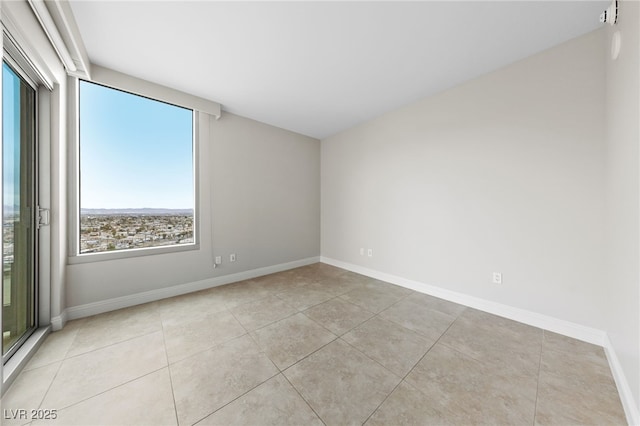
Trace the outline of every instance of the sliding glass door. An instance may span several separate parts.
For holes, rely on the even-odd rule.
[[[3,62],[2,77],[2,191],[3,213],[2,242],[3,270],[2,293],[2,357],[4,363],[33,331],[37,325],[36,258],[36,243],[37,233],[35,219],[37,214],[36,195],[36,90],[10,63]]]

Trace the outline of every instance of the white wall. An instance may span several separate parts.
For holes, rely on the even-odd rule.
[[[319,256],[320,245],[319,216],[320,203],[319,192],[320,144],[317,140],[225,112],[219,121],[205,114],[201,115],[202,137],[199,144],[200,198],[200,250],[90,263],[72,264],[67,266],[67,307],[72,308],[84,305],[245,271]],[[221,267],[213,269],[213,259],[215,255],[223,256],[224,261]],[[228,263],[229,253],[237,253],[236,263]]]
[[[591,327],[604,329],[605,321],[601,302],[606,293],[603,286],[604,66],[604,31],[593,32],[447,91],[388,114],[322,141],[321,191],[322,195],[322,256]],[[491,284],[492,271],[503,272],[503,285]],[[359,248],[373,248],[374,257],[360,256]]]
[[[637,416],[640,405],[640,274],[639,267],[640,251],[639,247],[640,239],[640,166],[639,162],[640,124],[640,110],[639,106],[640,92],[639,42],[640,10],[639,4],[634,1],[620,2],[620,22],[607,30],[606,60],[606,207],[606,232],[607,266],[604,284],[607,321],[606,328],[633,396]],[[619,58],[615,61],[611,59],[609,46],[614,31],[621,31],[622,47]],[[640,416],[634,422],[640,422]]]
[[[230,271],[235,272],[246,268],[251,269],[302,259],[320,256],[320,141],[231,114],[225,114],[221,120],[212,122],[212,146],[211,159],[213,190],[214,243],[218,251],[224,254],[237,253],[238,261]]]

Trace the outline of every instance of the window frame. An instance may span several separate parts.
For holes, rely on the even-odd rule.
[[[162,96],[154,96],[154,93],[142,93],[125,89],[118,86],[100,81],[69,77],[74,81],[69,86],[69,98],[70,124],[70,138],[71,144],[69,164],[72,171],[69,184],[69,247],[68,264],[89,263],[114,260],[199,250],[200,246],[200,217],[199,144],[201,132],[200,114],[197,109],[162,99]],[[80,228],[81,224],[80,181],[80,85],[81,81],[99,85],[106,88],[119,91],[192,111],[192,153],[193,205],[193,243],[177,244],[165,246],[125,249],[112,251],[92,253],[80,253]]]

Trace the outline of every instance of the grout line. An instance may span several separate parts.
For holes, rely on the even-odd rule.
[[[393,302],[388,306],[377,312],[370,309],[366,307],[361,306],[349,300],[343,298],[343,296],[357,290],[366,289],[366,287],[362,286],[361,287],[355,288],[345,293],[335,296],[348,303],[349,303],[376,315],[380,314],[403,300],[418,292],[408,289],[410,291],[406,295],[402,296],[397,300]],[[401,288],[403,287],[397,286]]]
[[[302,308],[299,308],[288,302],[278,295],[275,295],[286,304],[295,309],[300,313],[311,308],[319,305],[324,303],[337,297],[337,296],[334,295],[328,292],[323,292],[325,293],[330,296],[332,296],[330,298],[319,302],[313,302],[313,304]]]
[[[346,299],[343,298],[344,295],[348,294],[357,289],[355,289],[343,294],[342,294],[336,297],[338,298],[344,302],[348,303],[359,308],[368,312],[374,315],[377,315],[377,313],[357,304],[350,300]]]
[[[374,314],[371,317],[358,324],[339,336],[340,340],[347,344],[362,354],[369,359],[375,362],[384,368],[389,372],[398,377],[400,376],[378,361],[372,358],[366,353],[343,338],[347,334],[352,331],[363,326],[375,318],[378,318],[383,321],[387,321],[406,330],[422,340],[431,340],[431,338],[408,328],[403,325],[387,319],[381,316],[382,313],[405,298],[404,298],[395,302],[387,308],[377,313],[369,312]],[[433,342],[427,351],[439,340],[439,338]],[[411,296],[411,293],[406,296],[405,297]],[[447,329],[451,326],[452,322]],[[415,363],[419,362],[419,360]],[[407,373],[404,377],[406,377]]]
[[[50,391],[53,384],[58,375],[63,364],[65,360],[64,359],[60,361],[59,360],[59,365],[53,377],[42,398],[42,399],[38,405],[38,409],[42,408],[42,404],[43,404],[47,396]],[[19,374],[22,375],[22,372]]]
[[[259,353],[263,354],[280,373],[283,371],[279,368],[279,367],[271,358],[266,352],[258,343],[254,337],[249,333],[247,334],[252,341],[258,349]]]
[[[319,414],[316,411],[307,400],[293,384],[286,375],[281,372],[280,374],[284,377],[284,378],[302,399],[317,417],[322,423],[326,426],[326,424]]]
[[[541,339],[540,350],[538,372],[536,383],[536,397],[535,399],[533,421],[532,425],[535,426],[538,409],[538,399],[540,382],[541,366],[541,361],[543,352],[544,342],[544,335],[545,331],[543,330]]]
[[[280,297],[279,294],[284,292],[277,293],[272,293],[262,298],[246,302],[249,303],[265,299],[266,298],[272,296],[276,297],[281,300],[286,304],[292,307],[296,312],[262,326],[254,330],[250,331],[240,322],[232,311],[232,309],[243,304],[237,305],[227,309],[233,317],[241,326],[245,330],[245,334],[242,335],[229,340],[215,347],[219,348],[226,343],[244,336],[249,336],[249,337],[255,345],[259,352],[265,356],[270,361],[277,371],[277,373],[271,376],[260,383],[241,394],[202,418],[194,422],[194,424],[199,422],[247,394],[268,381],[281,374],[287,381],[291,384],[283,373],[279,366],[273,361],[262,347],[258,343],[252,334],[254,332],[291,317],[302,313],[302,311],[292,306]],[[309,406],[319,419],[324,423],[313,409]],[[299,394],[298,390],[292,385],[291,385],[298,394]],[[308,406],[308,402],[303,398],[303,399]]]
[[[486,366],[498,366],[498,364],[489,360],[478,359],[476,356],[461,349],[455,347],[450,344],[446,343],[442,343],[442,345],[461,354],[482,364]],[[483,330],[492,334],[495,333],[495,329],[500,329],[509,333],[513,332],[509,328],[501,325],[487,326],[483,321],[478,322],[474,322],[473,326],[477,327]],[[457,317],[451,325],[456,322],[460,320],[464,312],[463,310]],[[531,326],[524,324],[525,325],[532,328],[541,331],[540,335],[541,337],[544,330],[537,327]],[[512,321],[517,323],[517,321],[506,319]],[[467,309],[475,309],[473,308],[464,308]]]
[[[211,346],[200,350],[184,357],[171,362],[168,365],[170,366],[179,363],[208,351],[221,349],[219,348],[223,347],[223,346],[236,340],[249,335],[249,333],[246,333],[239,335],[220,343],[215,343]]]
[[[70,333],[73,333],[73,338],[61,358],[53,359],[46,361],[42,364],[33,366],[31,364],[36,355],[40,352],[46,343],[49,338],[49,335],[47,338],[38,349],[31,359],[27,364],[23,370],[24,371],[31,371],[42,367],[49,366],[57,362],[61,362],[67,359],[67,355],[74,341],[77,334],[78,330],[76,330]],[[51,335],[56,332],[51,332],[50,335]]]
[[[70,343],[63,356],[63,360],[67,359],[69,352],[73,346],[73,344],[76,340],[77,337],[79,333],[84,327],[84,320],[79,320],[83,322],[77,327],[75,331],[72,332],[72,336],[73,336]],[[62,329],[58,331],[60,332],[64,331]]]
[[[169,368],[166,365],[157,369],[146,373],[109,388],[99,392],[94,395],[85,398],[63,407],[58,410],[60,411],[65,410],[79,404],[87,401],[111,391],[140,379],[156,373],[160,371],[165,368]]]
[[[125,342],[136,338],[145,336],[154,333],[149,333],[142,336],[139,336],[99,348],[80,354],[69,357],[67,356],[80,331],[86,325],[84,319],[83,322],[74,333],[72,341],[66,351],[64,357],[60,360],[45,364],[36,368],[40,368],[52,365],[56,362],[60,363],[39,404],[37,408],[41,408],[55,381],[64,363],[68,360],[100,350],[116,344]],[[129,382],[126,382],[106,390],[97,394],[74,403],[59,409],[62,410],[94,397]],[[24,371],[33,371],[35,368]],[[145,375],[139,377],[144,377]]]
[[[134,339],[152,334],[157,332],[162,331],[162,312],[158,309],[157,305],[154,307],[157,301],[149,302],[138,305],[123,308],[113,311],[106,312],[79,319],[84,322],[79,327],[72,343],[65,355],[65,359],[70,359],[93,352],[122,343],[130,341]],[[153,314],[157,314],[160,327],[158,330],[143,333],[120,341],[110,343],[100,347],[91,349],[85,352],[70,356],[68,356],[70,351],[78,336],[81,331],[86,328],[86,323],[90,319],[120,311],[136,309],[145,306],[151,308]],[[172,297],[178,297],[177,295]],[[130,322],[130,319],[126,320]]]
[[[297,315],[301,313],[303,313],[299,311],[297,311],[293,313],[278,319],[267,324],[261,326],[255,329],[250,331],[249,333],[254,333],[257,331],[262,330],[275,324],[281,321],[283,321],[287,319]]]
[[[339,340],[344,343],[348,345],[351,348],[367,358],[368,359],[377,364],[391,374],[396,377],[401,379],[402,381],[402,377],[398,374],[392,371],[387,367],[380,362],[372,358],[360,349],[356,347],[349,342],[345,340],[340,337]]]
[[[278,371],[280,374],[281,370],[280,369],[262,347],[258,343],[252,334],[248,330],[247,328],[238,321],[243,328],[245,329],[246,333],[245,335],[249,337],[256,347],[260,353],[264,355]],[[235,314],[231,313],[234,317],[235,319]]]
[[[213,414],[224,408],[230,404],[241,398],[273,378],[282,373],[278,372],[277,373],[267,378],[255,386],[251,388],[229,401],[213,411],[207,414],[203,417],[190,424],[195,425]]]
[[[336,336],[336,338],[315,350],[297,361],[293,364],[282,370],[283,375],[285,375],[284,372],[322,349],[337,340],[341,341],[375,363],[379,365],[395,377],[399,377],[399,376],[377,361],[371,358],[366,354],[361,351],[357,348],[352,345],[340,337],[356,328],[361,326],[372,319],[379,315],[380,312],[376,313],[357,305],[356,304],[341,298],[339,294],[331,299],[328,299],[331,300],[339,298],[342,300],[368,312],[373,314],[371,317],[359,324],[351,328],[351,329],[339,336]],[[396,301],[392,303],[389,307],[394,305],[415,292],[416,291],[411,291]],[[331,331],[327,329],[330,333],[337,335]],[[298,312],[303,314],[304,316],[303,310]],[[309,309],[314,306],[312,306],[305,309],[305,310]],[[310,318],[305,315],[308,318],[315,322],[314,320]],[[349,292],[356,290],[358,289],[354,289]],[[383,311],[387,309],[386,307]],[[401,378],[400,382],[403,380]],[[320,324],[324,328],[326,328]]]
[[[406,378],[415,368],[438,343],[440,340],[447,332],[455,322],[455,319],[440,336],[434,342],[429,348],[412,367],[401,379],[391,391],[387,395],[383,400],[371,413],[367,418],[363,424],[367,422],[384,403],[395,391],[400,385],[400,384],[404,382]],[[415,388],[421,393],[420,389]]]
[[[318,414],[309,403],[302,395],[296,387],[290,381],[286,375],[285,372],[293,367],[299,363],[327,346],[332,343],[340,339],[341,338],[337,337],[336,338],[318,348],[312,352],[287,367],[283,370],[281,370],[281,373],[290,384],[309,406],[315,414],[316,414],[323,424],[327,425],[322,418]]]
[[[260,349],[261,353],[263,353],[268,356],[264,351],[261,346],[257,343],[251,334],[256,331],[260,330],[276,323],[296,315],[302,313],[302,311],[298,310],[283,300],[284,303],[286,303],[297,311],[287,316],[274,321],[253,330],[249,331],[242,323],[238,322],[246,332],[246,333],[223,342],[201,350],[190,355],[184,358],[171,362],[169,365],[175,364],[196,355],[209,350],[217,349],[225,344],[242,337],[248,335]],[[230,310],[234,308],[225,307],[226,312],[227,311],[237,320],[234,313]],[[264,298],[259,299],[255,299],[252,301],[248,301],[247,303],[255,302]],[[278,366],[269,358],[272,363],[280,370]],[[272,294],[269,296],[279,296],[276,294]],[[233,307],[241,306],[242,305],[237,305]],[[334,336],[335,336],[335,333],[331,332]],[[277,297],[281,300],[283,299]]]
[[[336,333],[330,330],[326,327],[318,322],[312,318],[308,317],[307,315],[302,312],[300,312],[304,317],[311,321],[316,325],[320,327],[326,331],[331,334],[336,338],[338,338],[341,336]]]
[[[459,348],[456,348],[442,341],[441,345],[466,357],[484,366],[490,366],[494,365],[489,362],[481,360],[477,358],[472,354],[467,353]],[[459,315],[450,325],[444,333],[438,339],[436,343],[439,343],[440,339],[453,325],[459,319],[461,315]]]
[[[160,329],[142,334],[131,337],[124,340],[119,341],[108,344],[107,345],[92,349],[88,351],[76,354],[71,356],[65,357],[65,360],[77,358],[86,355],[105,349],[109,348],[116,345],[132,341],[133,340],[151,335],[157,333],[162,332],[162,324],[160,320]]]
[[[240,322],[234,313],[230,310],[229,311],[229,312],[231,315],[240,326],[245,330],[245,334],[249,334],[249,330]]]
[[[313,318],[310,317],[302,311],[302,314],[312,321],[332,334],[338,338],[340,338],[366,322],[372,318],[373,316],[366,319],[343,332],[339,333],[335,331],[331,330]]]
[[[275,293],[273,294],[270,293],[263,296],[259,296],[254,299],[247,300],[237,304],[231,306],[224,302],[225,301],[222,302],[225,309],[231,311],[231,310],[244,305],[256,302],[261,301],[268,298],[269,297],[275,296]],[[227,284],[227,285],[231,285],[242,284],[242,282],[238,283]],[[219,287],[215,287],[212,289],[216,289]],[[220,286],[223,287],[225,286]]]
[[[177,405],[176,401],[175,394],[169,361],[165,335],[164,326],[162,319],[162,314],[161,317],[161,327],[162,331],[163,343],[165,351],[165,357],[167,364],[166,366],[169,377],[173,403],[174,403],[174,413],[176,421],[176,425],[180,424],[178,417],[177,409]]]
[[[319,347],[315,350],[306,355],[292,364],[283,369],[282,372],[283,373],[309,357],[335,341],[340,339],[340,338],[336,336],[335,338],[323,345]]]
[[[297,311],[294,313],[290,314],[261,326],[250,331],[248,331],[248,334],[250,334],[268,327],[278,322],[282,321],[298,314],[303,312]]]

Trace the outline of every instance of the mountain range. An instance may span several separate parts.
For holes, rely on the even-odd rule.
[[[177,209],[155,208],[135,208],[117,209],[95,208],[83,208],[81,211],[81,215],[193,215],[193,209]]]

